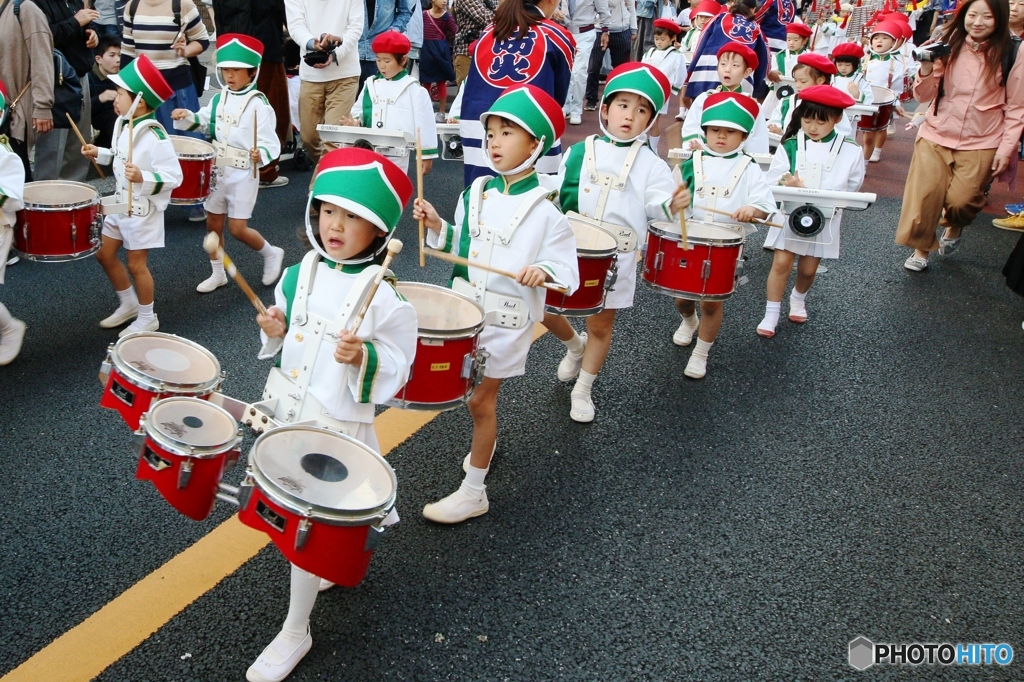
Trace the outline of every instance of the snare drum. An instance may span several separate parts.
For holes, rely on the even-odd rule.
[[[616,267],[617,241],[613,235],[598,226],[570,218],[570,223],[576,239],[580,286],[571,296],[548,290],[546,296],[546,308],[549,313],[567,316],[587,316],[602,312],[606,290],[613,284]]]
[[[466,296],[446,288],[423,283],[401,282],[396,285],[397,290],[416,310],[418,322],[418,337],[416,353],[409,380],[387,405],[408,409],[441,410],[456,408],[469,400],[477,384],[482,380],[488,352],[478,346],[478,338],[484,326],[484,311],[480,306]]]
[[[383,532],[382,522],[394,507],[397,487],[396,475],[384,458],[353,438],[325,429],[307,426],[287,426],[268,431],[257,438],[250,451],[246,478],[239,490],[239,520],[246,525],[266,533],[289,561],[302,569],[342,586],[355,588],[365,576],[372,554]]]
[[[100,372],[108,371],[100,406],[118,411],[133,432],[139,428],[141,416],[148,411],[153,402],[169,396],[186,396],[205,398],[218,389],[224,377],[217,359],[210,351],[192,341],[172,335],[158,332],[140,332],[124,337],[108,349],[108,356]]]
[[[14,236],[14,249],[20,256],[29,260],[47,262],[60,262],[76,260],[92,255],[101,246],[100,231],[103,222],[99,209],[99,196],[95,189],[85,183],[55,180],[26,183],[24,187],[24,208],[18,212]]]
[[[180,185],[171,192],[170,204],[183,205],[200,204],[210,196],[213,180],[213,166],[216,156],[216,149],[210,144],[202,140],[174,134],[171,138],[183,175],[183,179]]]
[[[212,511],[223,473],[237,462],[240,454],[238,447],[243,434],[234,418],[224,409],[205,400],[189,397],[172,397],[155,402],[144,416],[136,436],[140,456],[135,478],[151,481],[167,502],[184,515],[198,521],[207,518]]]
[[[858,122],[858,129],[867,132],[879,131],[887,128],[892,119],[897,97],[892,90],[872,85],[873,99],[873,105],[878,107],[878,112],[873,115],[862,115]]]
[[[642,276],[644,281],[656,291],[682,299],[715,301],[729,298],[735,292],[735,279],[744,239],[737,231],[720,225],[687,220],[689,250],[683,250],[681,232],[678,223],[652,222],[648,229],[647,245]]]

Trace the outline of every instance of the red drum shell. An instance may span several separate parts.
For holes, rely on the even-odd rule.
[[[690,250],[682,249],[680,228],[677,223],[655,222],[649,226],[642,278],[650,286],[661,293],[688,300],[724,300],[734,293],[737,264],[742,252],[744,238],[733,229],[719,225],[688,221],[687,228]]]
[[[216,157],[216,152],[213,146],[204,141],[184,136],[176,135],[171,137],[183,174],[182,183],[171,192],[170,204],[183,205],[198,204],[206,200],[210,195],[214,161]]]
[[[241,433],[235,420],[222,408],[199,398],[171,397],[154,403],[144,419],[137,435],[143,439],[135,478],[150,481],[167,502],[185,516],[198,521],[204,520],[212,511],[223,472],[237,462],[240,452],[237,447],[241,439]]]
[[[80,259],[92,255],[100,246],[100,228],[99,197],[95,189],[84,183],[57,180],[26,183],[24,189],[24,208],[18,211],[14,235],[14,249],[21,256],[29,260],[49,262],[62,262]]]
[[[479,335],[484,326],[484,311],[480,306],[466,296],[446,288],[422,283],[401,282],[396,285],[397,291],[415,307],[418,319],[418,337],[416,354],[408,383],[386,404],[407,409],[443,410],[457,407],[468,401],[476,385],[475,381]]]
[[[617,239],[606,230],[586,222],[570,219],[570,223],[576,239],[580,286],[571,296],[550,290],[546,291],[546,310],[554,314],[568,316],[589,316],[602,311],[604,303],[607,278],[616,260],[617,252]]]
[[[892,90],[872,85],[873,97],[873,104],[878,107],[878,112],[871,116],[861,116],[858,122],[858,129],[867,132],[879,131],[887,128],[892,119],[897,98]]]

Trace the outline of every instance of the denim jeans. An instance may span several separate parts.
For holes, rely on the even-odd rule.
[[[175,91],[174,95],[156,110],[156,118],[170,134],[182,135],[202,139],[206,138],[200,131],[188,132],[174,129],[171,114],[174,109],[183,108],[196,113],[200,108],[200,103],[194,85],[190,84],[185,88]]]

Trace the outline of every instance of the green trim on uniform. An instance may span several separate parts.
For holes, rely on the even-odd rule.
[[[695,176],[693,164],[693,157],[685,160],[679,167],[682,180],[686,187],[692,190],[695,183]]]
[[[0,207],[1,207],[5,204],[9,197],[5,194],[4,194],[2,189],[0,189]]]
[[[163,187],[163,182],[159,174],[153,171],[152,176],[153,174],[154,189],[152,193],[154,195],[159,194]]]
[[[262,150],[265,154],[268,161],[268,163],[272,161],[271,155],[269,149],[264,146],[257,146],[258,150]]]
[[[786,153],[789,163],[789,171],[790,175],[794,175],[796,171],[797,141],[797,137],[792,137],[783,141],[782,145]]]
[[[292,305],[296,295],[299,274],[301,266],[301,262],[285,269],[281,282],[282,292],[286,301],[286,305],[285,318],[286,330],[290,325]]]
[[[504,176],[498,176],[493,178],[484,185],[484,192],[490,189],[495,189],[504,194],[512,196],[523,194],[539,186],[539,175],[533,170],[530,174],[510,184],[509,184]]]
[[[211,115],[209,125],[209,134],[211,139],[217,139],[216,132],[216,116],[222,93],[218,92],[214,96],[211,102]]]
[[[470,250],[471,236],[468,222],[469,218],[469,187],[462,194],[460,198],[463,204],[464,217],[460,232],[458,250],[456,254],[462,257],[466,257]],[[459,278],[469,281],[468,267],[464,265],[455,265],[452,272],[452,280]],[[451,252],[451,238],[445,242],[449,252]]]
[[[580,212],[578,203],[583,162],[585,158],[585,149],[584,142],[578,142],[569,148],[565,163],[565,172],[559,192],[560,205],[563,213],[571,211]]]
[[[428,149],[423,149],[421,154],[425,157],[430,156],[434,156],[434,157],[438,156],[438,148],[430,148]]]
[[[360,388],[359,403],[371,403],[371,398],[373,386],[379,367],[379,358],[375,345],[371,342],[367,341],[363,343],[364,356],[362,369],[360,379]]]
[[[442,224],[443,236],[444,240],[441,246],[441,250],[450,253],[453,247],[454,231],[454,226],[447,221],[442,220]]]
[[[372,100],[367,94],[367,85],[364,84],[363,90],[361,94],[362,102],[362,106],[361,108],[362,114],[360,122],[362,126],[368,128],[372,126]]]

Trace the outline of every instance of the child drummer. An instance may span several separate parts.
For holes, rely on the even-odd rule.
[[[407,72],[408,56],[412,44],[405,35],[396,31],[387,31],[377,36],[371,43],[379,73],[367,79],[351,110],[351,118],[343,121],[346,125],[356,125],[374,129],[389,130],[406,132],[415,137],[418,132],[422,148],[423,166],[424,173],[428,173],[432,165],[432,160],[438,156],[436,122],[433,106],[427,91],[420,86],[419,81]],[[405,151],[399,155],[388,157],[404,170],[408,168],[409,153]]]
[[[839,134],[837,125],[844,117],[844,109],[854,105],[854,98],[831,86],[814,86],[804,89],[798,96],[799,102],[767,174],[768,182],[792,187],[851,192],[859,191],[864,180],[865,170],[860,147],[854,140]],[[793,232],[788,225],[783,228],[771,227],[764,246],[774,248],[774,260],[767,284],[767,301],[765,317],[757,326],[757,334],[768,339],[774,336],[780,315],[782,297],[792,270],[794,259],[798,258],[796,283],[790,297],[789,320],[801,324],[808,320],[805,297],[814,280],[821,258],[839,258],[841,211],[832,218],[828,227],[812,237],[804,237]]]
[[[485,265],[517,274],[515,280],[471,266],[456,266],[452,287],[483,305],[487,323],[478,342],[490,352],[483,381],[477,386],[467,406],[475,423],[464,483],[453,494],[424,507],[424,516],[433,522],[453,524],[487,513],[489,506],[484,483],[496,443],[497,426],[496,403],[502,380],[524,374],[535,323],[544,319],[545,281],[575,290],[579,280],[575,238],[568,221],[548,198],[550,191],[540,186],[534,165],[564,132],[565,120],[559,104],[536,86],[526,85],[506,89],[480,118],[486,132],[485,161],[498,176],[478,178],[458,199],[453,224],[441,219],[432,205],[417,199],[412,217],[426,220],[428,245]]]
[[[658,69],[666,78],[670,84],[672,93],[678,95],[685,83],[687,64],[683,53],[673,45],[673,41],[677,38],[682,28],[672,19],[658,18],[654,22],[654,45],[643,56],[641,61]],[[657,153],[659,147],[660,131],[656,120],[650,132],[650,147]],[[665,97],[665,104],[655,113],[660,114],[668,114],[669,99]]]
[[[619,248],[615,284],[607,294],[602,312],[586,317],[587,332],[580,336],[563,316],[545,315],[544,323],[566,346],[567,352],[557,369],[558,380],[569,381],[578,376],[571,395],[570,417],[577,422],[591,422],[595,417],[595,407],[591,396],[592,386],[609,352],[617,310],[632,307],[636,285],[637,251],[641,246],[649,220],[671,220],[688,202],[682,199],[689,194],[673,180],[669,166],[641,141],[644,135],[655,123],[660,109],[669,96],[669,81],[660,70],[649,64],[631,62],[617,67],[608,76],[599,122],[606,137],[591,136],[572,146],[564,156],[559,176],[560,186],[559,195],[563,211],[572,211],[618,226]]]
[[[874,27],[870,36],[870,57],[864,69],[866,80],[869,86],[876,86],[889,89],[895,94],[897,99],[904,89],[905,66],[898,54],[897,43],[901,38],[903,29],[898,23],[883,21]],[[865,131],[863,137],[863,155],[865,160],[873,163],[880,161],[882,148],[887,138],[887,128],[875,131]]]
[[[107,78],[119,85],[114,107],[118,115],[113,134],[114,148],[108,149],[89,144],[82,148],[82,154],[104,166],[112,162],[118,187],[111,203],[104,202],[106,215],[103,222],[102,241],[97,258],[115,289],[120,301],[118,308],[99,323],[102,328],[115,328],[134,318],[133,322],[119,334],[123,337],[133,332],[158,330],[159,322],[154,310],[154,282],[147,265],[148,249],[164,247],[164,211],[169,203],[171,192],[181,183],[182,173],[174,148],[165,130],[155,118],[154,110],[174,93],[157,68],[144,54]],[[127,252],[127,271],[116,254],[123,244]]]
[[[368,287],[390,239],[413,189],[406,174],[383,156],[364,149],[346,148],[331,151],[321,159],[309,200],[319,211],[315,227],[306,218],[306,234],[313,249],[298,264],[286,269],[275,290],[275,305],[257,319],[264,344],[259,358],[274,358],[280,351],[280,368],[274,367],[268,383],[281,379],[308,386],[303,406],[312,400],[325,427],[344,431],[379,453],[379,446],[373,425],[375,406],[397,394],[408,378],[417,343],[416,311],[386,282],[378,288],[356,336],[343,330],[334,343],[311,330],[321,323],[347,328],[353,304]],[[284,679],[312,647],[309,618],[319,590],[332,585],[293,565],[291,569],[290,606],[281,631],[246,672],[249,682],[275,682]],[[311,367],[302,366],[309,344],[318,344]],[[383,522],[386,526],[398,521],[396,512]]]
[[[171,114],[176,129],[187,131],[200,131],[210,136],[217,153],[217,181],[204,204],[207,215],[207,229],[219,236],[223,245],[225,220],[232,236],[263,256],[263,285],[273,285],[280,275],[285,251],[271,244],[257,231],[248,226],[257,197],[260,179],[253,167],[261,168],[275,161],[280,153],[280,144],[276,132],[276,114],[265,96],[255,87],[264,47],[261,41],[242,34],[224,34],[217,37],[216,61],[218,76],[225,86],[198,112],[177,108]],[[223,261],[214,257],[211,261],[212,275],[197,286],[198,293],[209,293],[227,284]]]
[[[756,219],[763,219],[776,210],[773,196],[763,173],[755,162],[740,150],[759,117],[758,105],[752,98],[738,93],[720,92],[708,97],[703,109],[701,123],[704,134],[704,150],[699,150],[680,167],[683,182],[693,192],[692,207],[686,218],[731,226],[744,235],[755,230],[750,224]],[[676,298],[676,306],[683,318],[673,337],[673,342],[680,346],[688,346],[699,329],[697,341],[683,374],[691,379],[702,379],[706,373],[709,353],[721,327],[723,316],[723,301],[700,301],[701,318],[696,316],[696,302]],[[708,212],[706,208],[723,211],[726,215]]]
[[[16,212],[23,207],[23,199],[25,172],[22,162],[10,147],[6,136],[0,136],[0,284],[4,283],[4,273],[14,233],[12,228],[16,223]],[[13,317],[4,304],[0,301],[0,366],[9,364],[19,355],[26,328],[25,323]],[[5,85],[0,81],[0,126],[4,123],[9,111],[7,103],[8,96]]]

